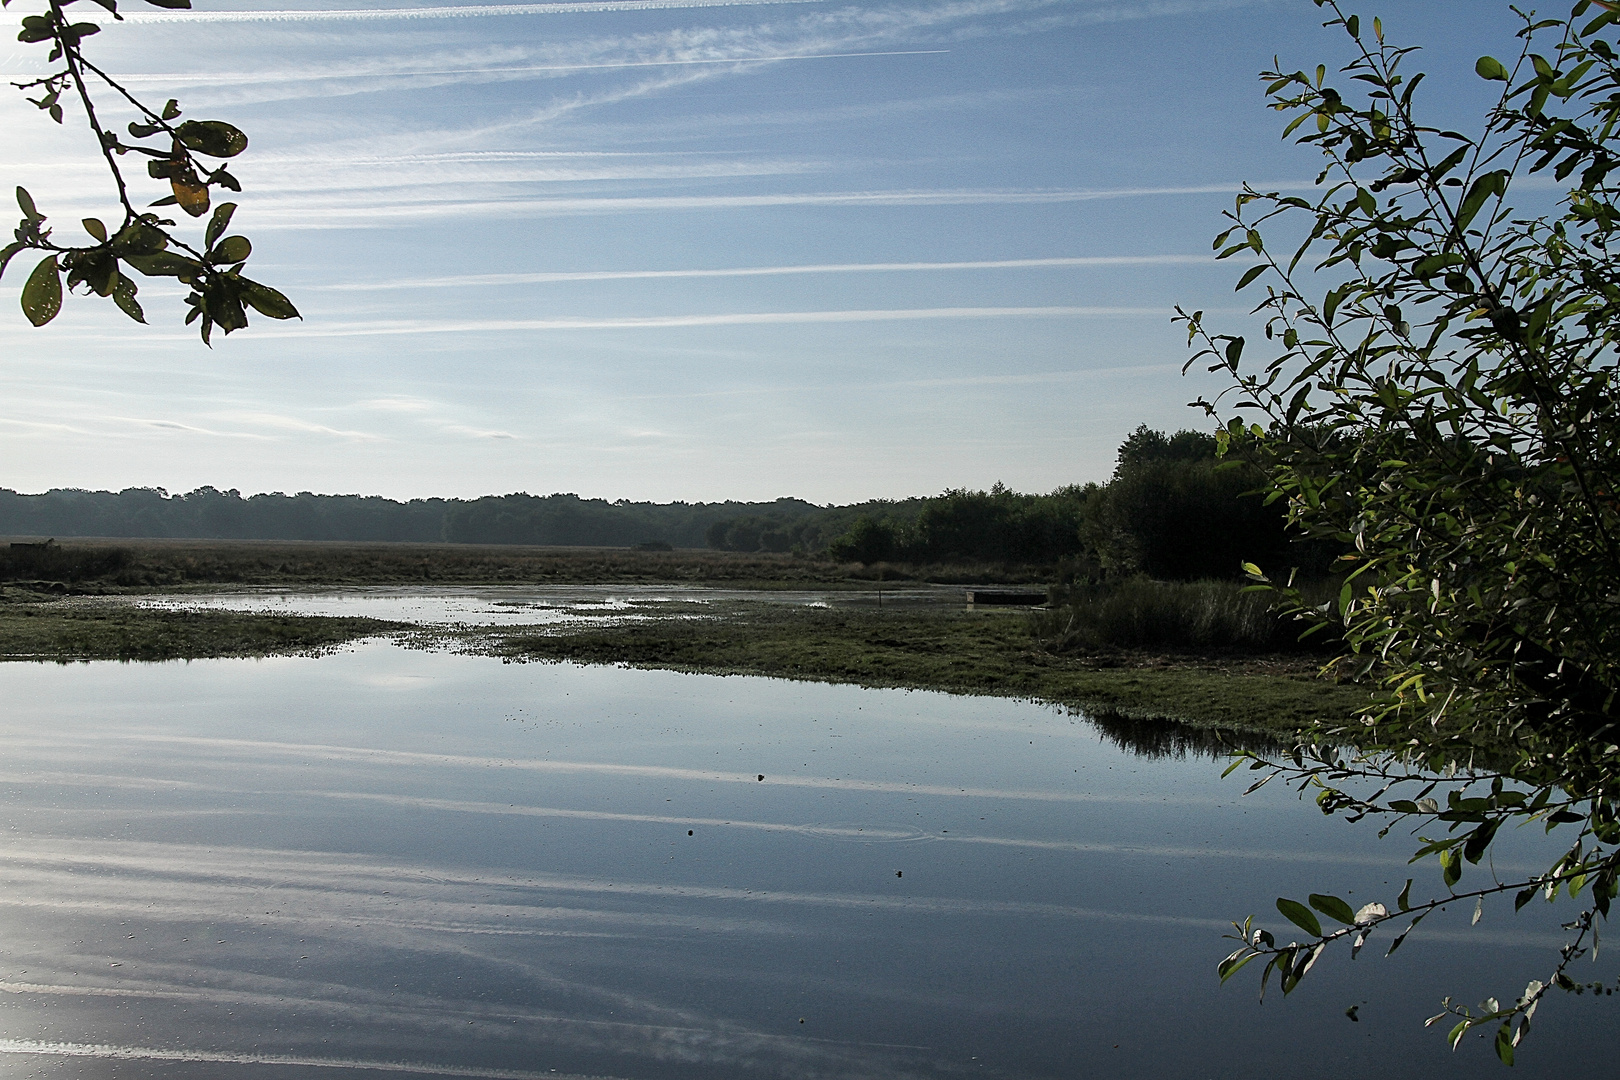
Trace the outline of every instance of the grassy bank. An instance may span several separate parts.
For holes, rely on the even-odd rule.
[[[871,588],[874,581],[931,581],[961,583],[1044,583],[1051,568],[969,564],[913,567],[843,563],[820,557],[768,552],[743,553],[692,549],[649,551],[624,548],[570,548],[506,545],[131,539],[71,539],[46,549],[14,549],[0,537],[0,581],[58,583],[75,592],[131,592],[241,586],[296,588],[389,585],[567,585],[662,584],[760,589],[825,588]]]
[[[409,631],[411,626],[368,619],[146,609],[82,594],[136,595],[252,586],[295,589],[373,586],[588,585],[715,586],[763,591],[817,589],[835,602],[832,609],[758,601],[645,605],[631,621],[469,633],[462,644],[509,658],[623,664],[719,674],[742,674],[1040,699],[1123,720],[1167,720],[1209,728],[1285,734],[1314,721],[1342,721],[1365,699],[1362,690],[1319,680],[1312,657],[1275,651],[1258,635],[1246,639],[1220,619],[1190,616],[1232,608],[1204,586],[1133,585],[1111,592],[1097,612],[1065,609],[1038,616],[1007,610],[965,610],[950,592],[916,594],[901,606],[876,608],[873,577],[892,568],[843,566],[784,554],[450,545],[179,541],[74,541],[49,549],[0,549],[9,565],[1,567],[0,659],[166,659],[304,652],[374,634]],[[437,631],[419,642],[447,642],[457,631]],[[1187,638],[1183,625],[1204,629]]]
[[[211,612],[150,610],[128,605],[84,605],[62,600],[46,600],[9,590],[0,594],[0,660],[163,660],[307,653],[371,635],[408,630],[407,625],[370,619]]]
[[[923,612],[760,607],[706,620],[661,620],[569,631],[504,635],[491,647],[507,658],[606,663],[717,674],[738,674],[1039,699],[1118,717],[1172,720],[1199,726],[1285,735],[1316,720],[1343,721],[1365,698],[1365,690],[1317,679],[1312,661],[1279,657],[1229,658],[1126,653],[1059,658],[1036,648],[1029,618],[1023,613],[950,609]]]

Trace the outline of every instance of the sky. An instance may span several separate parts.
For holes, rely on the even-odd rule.
[[[128,0],[85,52],[142,98],[243,128],[251,144],[230,166],[244,187],[232,228],[254,242],[246,274],[288,294],[303,320],[261,319],[207,348],[183,321],[183,290],[152,279],[140,292],[150,325],[134,325],[102,298],[71,296],[55,322],[34,330],[16,304],[32,259],[21,255],[0,281],[0,488],[166,488],[466,497],[520,491],[653,501],[798,498],[838,503],[1004,485],[1027,492],[1107,479],[1119,441],[1141,423],[1167,430],[1208,425],[1187,403],[1221,384],[1194,369],[1173,307],[1207,310],[1217,328],[1247,326],[1235,265],[1213,261],[1210,243],[1241,182],[1308,193],[1320,158],[1284,142],[1255,75],[1278,57],[1289,70],[1348,59],[1310,0],[643,0],[527,4],[194,0],[197,10],[172,12]],[[76,111],[58,128],[10,88],[0,88],[0,188],[25,185],[62,239],[80,234],[80,217],[119,220],[109,175]],[[1465,125],[1484,101],[1474,59],[1513,52],[1514,15],[1496,0],[1387,0],[1378,13],[1390,38],[1422,46],[1425,115]],[[39,0],[12,0],[0,65],[10,81],[44,72],[44,49],[14,42],[15,27]],[[167,193],[135,164],[132,189],[142,202]]]

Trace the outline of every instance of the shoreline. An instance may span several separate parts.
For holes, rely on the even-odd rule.
[[[311,654],[370,637],[391,637],[406,647],[444,648],[516,662],[556,662],[631,666],[723,676],[751,676],[1035,700],[1097,716],[1285,738],[1308,724],[1343,722],[1366,697],[1365,689],[1319,678],[1316,660],[1299,656],[1115,651],[1084,656],[1056,656],[1036,647],[1026,611],[949,603],[953,590],[915,590],[911,600],[879,606],[860,592],[819,588],[832,602],[788,602],[788,590],[696,589],[678,584],[640,586],[651,591],[717,592],[685,604],[665,595],[605,608],[592,598],[565,602],[580,586],[567,586],[545,599],[546,584],[510,583],[500,586],[397,583],[369,588],[149,590],[111,595],[63,596],[0,588],[0,661],[29,662],[164,660]],[[539,594],[550,621],[523,621],[520,607],[507,624],[184,607],[184,600],[224,595],[353,597],[470,595],[511,589]],[[141,599],[181,600],[180,607],[143,607]],[[603,583],[602,592],[618,591],[630,583]]]

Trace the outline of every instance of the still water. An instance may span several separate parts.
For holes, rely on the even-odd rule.
[[[1259,1001],[1247,971],[1220,989],[1213,974],[1228,920],[1314,890],[1388,901],[1411,874],[1425,897],[1439,885],[1433,867],[1406,868],[1410,842],[1326,818],[1272,786],[1244,799],[1212,757],[1140,752],[1073,714],[1025,702],[571,665],[517,664],[371,641],[321,658],[1,666],[0,1076],[296,1078],[366,1076],[709,1078],[914,1077],[1463,1077],[1497,1073],[1483,1041],[1453,1055],[1421,1021],[1445,994],[1510,997],[1547,967],[1559,912],[1435,917],[1395,957],[1330,955],[1291,998]],[[1544,1004],[1517,1075],[1604,1074],[1619,1032],[1612,1007],[1560,995]],[[1533,854],[1503,849],[1497,868]]]

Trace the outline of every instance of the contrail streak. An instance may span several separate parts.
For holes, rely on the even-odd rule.
[[[116,75],[124,83],[198,84],[212,86],[249,85],[269,83],[406,78],[485,74],[497,75],[701,65],[753,64],[839,58],[858,58],[949,54],[950,50],[930,49],[780,55],[759,55],[716,58],[637,61],[498,67],[415,70],[286,74],[282,73],[197,75],[164,74]]]
[[[762,267],[656,270],[540,272],[451,276],[366,283],[343,283],[325,287],[336,291],[376,291],[403,288],[431,288],[592,281],[698,278],[715,278],[873,272],[916,272],[966,270],[1214,264],[1214,255],[1169,255],[1064,257],[975,261],[820,264]]]
[[[604,12],[624,12],[721,7],[753,7],[821,3],[825,0],[607,0],[603,2],[574,2],[486,5],[466,5],[397,9],[279,10],[184,12],[142,12],[125,14],[125,21],[134,23],[368,21],[390,21],[538,15],[581,14]],[[101,16],[97,21],[110,20],[111,16]]]
[[[277,331],[277,337],[344,337],[483,332],[653,329],[745,325],[818,324],[967,319],[1098,317],[1169,317],[1170,308],[1146,307],[1054,306],[1046,307],[974,307],[910,309],[865,309],[787,312],[760,312],[664,316],[580,317],[510,320],[447,320],[440,322],[417,320]]]

